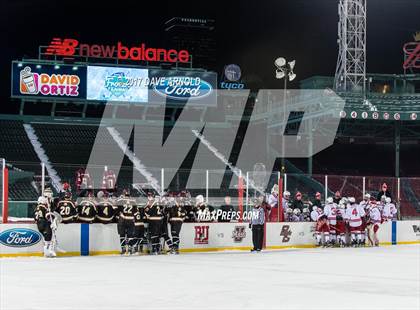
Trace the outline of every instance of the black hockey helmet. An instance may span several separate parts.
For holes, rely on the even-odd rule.
[[[127,187],[127,189],[123,189],[122,194],[122,196],[129,197],[130,197],[130,191]]]
[[[69,191],[65,191],[63,197],[64,195],[64,199],[69,200],[72,198],[72,193]]]

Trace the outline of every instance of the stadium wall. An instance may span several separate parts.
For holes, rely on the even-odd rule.
[[[252,234],[247,223],[185,223],[182,228],[180,250],[182,252],[203,252],[233,250],[250,250],[252,245]],[[60,225],[57,232],[58,246],[62,251],[58,251],[58,256],[98,255],[118,254],[120,250],[116,224],[103,225],[99,224],[69,224]],[[38,232],[35,224],[14,224],[0,224],[0,257],[27,256],[42,256],[43,244],[41,236]],[[267,223],[265,241],[267,249],[304,248],[315,247],[314,232],[314,223]],[[384,223],[379,230],[379,238],[382,245],[403,244],[409,244],[420,243],[420,221],[396,221]]]

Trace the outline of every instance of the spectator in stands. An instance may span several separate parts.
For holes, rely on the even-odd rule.
[[[292,204],[292,209],[299,209],[302,213],[304,206],[302,199],[302,195],[301,192],[298,191],[295,195],[295,198]]]
[[[290,198],[291,194],[289,191],[284,191],[283,193],[282,206],[282,210],[283,214],[281,216],[280,221],[285,221],[286,216],[286,212],[288,208],[291,208],[292,202]]]
[[[275,184],[272,189],[271,192],[271,193],[268,198],[268,205],[269,203],[271,209],[269,221],[272,222],[278,222],[279,220],[279,216],[281,217],[279,213],[278,205],[279,203],[279,189],[277,184]]]
[[[333,196],[333,201],[335,204],[339,204],[340,201],[342,197],[341,198],[341,194],[340,191],[336,191],[334,197]]]
[[[377,201],[381,201],[381,197],[383,196],[391,198],[392,201],[392,196],[390,190],[389,192],[388,187],[386,183],[383,183],[381,189],[378,194],[377,197]]]
[[[220,207],[220,210],[222,210],[222,213],[220,217],[219,215],[218,222],[230,222],[232,219],[232,213],[234,210],[234,208],[232,204],[231,203],[231,197],[229,196],[225,196],[224,200],[225,204]]]
[[[316,206],[317,207],[322,208],[321,195],[321,193],[320,192],[316,192],[315,197],[315,198],[312,202],[312,206]]]

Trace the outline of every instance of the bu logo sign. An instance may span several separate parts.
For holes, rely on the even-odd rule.
[[[281,236],[283,237],[282,240],[283,243],[286,243],[290,241],[290,237],[292,234],[292,232],[289,225],[283,225],[281,230],[280,235]]]
[[[195,229],[195,233],[194,244],[208,244],[209,240],[209,226],[195,226],[194,229]]]
[[[32,246],[38,243],[42,238],[38,232],[31,229],[23,228],[15,228],[4,231],[0,233],[0,243],[6,246],[11,247],[27,247]]]

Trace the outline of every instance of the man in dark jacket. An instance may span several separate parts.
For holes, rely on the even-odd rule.
[[[333,196],[333,201],[335,204],[339,204],[340,200],[342,199],[340,191],[336,191],[334,197]]]
[[[234,210],[234,208],[232,204],[231,203],[231,198],[230,196],[226,196],[224,199],[225,204],[220,207],[220,210],[222,210],[222,214],[219,216],[218,221],[219,222],[231,222],[233,214],[232,213]]]
[[[302,199],[302,194],[299,192],[298,191],[295,195],[295,198],[292,204],[292,209],[299,209],[302,213],[304,206]]]
[[[316,192],[315,197],[315,198],[312,202],[312,206],[316,206],[320,208],[322,208],[321,194],[320,192]]]
[[[381,201],[382,196],[389,197],[392,201],[392,196],[389,190],[388,189],[387,184],[385,183],[383,183],[381,188],[381,192],[380,190],[377,196],[377,201]]]

